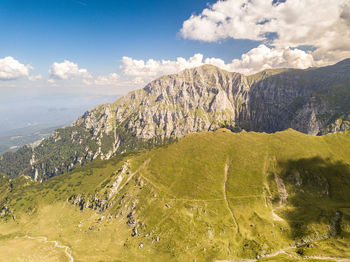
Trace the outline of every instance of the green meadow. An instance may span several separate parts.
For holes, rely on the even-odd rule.
[[[266,261],[350,261],[350,132],[345,132],[319,136],[306,135],[290,129],[272,134],[249,132],[233,133],[223,128],[213,132],[204,132],[192,134],[166,145],[152,149],[123,154],[106,161],[96,160],[71,172],[56,176],[42,183],[36,182],[23,175],[11,180],[3,175],[0,180],[0,261],[239,261],[248,259]]]

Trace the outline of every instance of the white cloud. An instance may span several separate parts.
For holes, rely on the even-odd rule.
[[[164,75],[176,73],[186,68],[190,68],[199,66],[203,64],[203,54],[195,54],[195,55],[186,60],[185,58],[179,57],[175,61],[169,60],[163,60],[159,61],[152,59],[146,61],[142,60],[136,60],[129,57],[123,57],[122,61],[123,65],[120,67],[125,75],[134,77],[134,83],[143,83],[147,81],[152,80],[157,77]]]
[[[268,42],[274,47],[281,51],[287,48],[295,48],[299,46],[312,46],[315,50],[311,52],[314,58],[324,64],[331,63],[350,56],[350,0],[290,0],[273,4],[271,0],[227,0],[225,1],[219,1],[210,7],[203,10],[201,14],[192,16],[184,22],[181,31],[183,37],[191,39],[211,42],[226,38],[243,39],[247,39]],[[269,38],[272,32],[277,36],[273,39]]]
[[[39,75],[31,76],[30,76],[27,78],[31,81],[35,81],[40,80],[42,79],[42,75],[40,73]]]
[[[10,56],[8,56],[0,60],[0,80],[12,80],[17,79],[21,77],[28,77],[29,75],[29,70],[33,69],[33,67],[29,65],[25,65],[21,63],[17,60]]]
[[[204,64],[211,64],[231,72],[237,72],[245,74],[252,74],[266,69],[286,67],[300,68],[304,69],[313,66],[317,64],[310,53],[297,49],[286,48],[280,49],[274,48],[270,48],[262,44],[257,47],[242,55],[240,59],[235,59],[230,63],[225,63],[225,61],[219,58],[206,58],[204,59],[202,54],[196,54],[188,59],[180,57],[173,61],[167,60],[158,61],[150,58],[148,61],[140,60],[136,60],[129,57],[124,57],[122,61],[124,63],[121,67],[125,75],[133,77],[133,82],[137,85],[145,84],[146,82],[163,75],[176,73],[186,68],[191,68],[203,65]]]
[[[93,84],[94,83],[90,80],[84,79],[82,79],[82,83],[84,83],[84,84],[89,86]]]
[[[116,73],[111,73],[108,75],[99,75],[93,80],[82,79],[82,81],[85,85],[92,86],[90,85],[103,86],[115,86],[120,84],[124,81],[122,80],[120,80],[120,76]]]
[[[229,71],[238,72],[245,74],[252,74],[266,69],[290,67],[304,69],[316,65],[316,63],[313,58],[312,55],[298,49],[283,48],[279,49],[275,48],[270,48],[264,45],[259,45],[259,46],[242,55],[240,59],[234,59],[230,64],[225,64],[223,60],[210,58],[204,62],[218,66]]]
[[[50,78],[53,79],[57,79],[64,80],[76,78],[90,78],[92,77],[90,73],[86,69],[82,69],[78,67],[78,65],[70,61],[66,60],[65,59],[63,63],[54,62],[49,70]]]
[[[129,57],[123,57],[121,69],[126,76],[132,77],[135,84],[142,84],[162,75],[176,73],[184,69],[199,66],[203,64],[212,64],[229,71],[247,74],[252,74],[265,69],[287,67],[304,69],[313,66],[319,66],[335,62],[350,56],[350,0],[289,0],[273,4],[273,0],[219,0],[218,2],[205,9],[198,15],[193,15],[183,23],[181,34],[186,38],[203,41],[212,42],[227,38],[256,40],[261,44],[242,55],[240,59],[235,59],[228,63],[219,58],[208,58],[204,59],[202,54],[196,54],[188,59],[180,57],[173,61],[165,60],[159,61],[152,59],[146,61],[133,59]],[[308,46],[309,51],[302,50],[302,46]]]
[[[96,85],[105,86],[112,85],[116,85],[120,82],[119,81],[120,76],[116,73],[110,73],[110,74],[106,76],[104,75],[100,75],[94,80],[94,84]]]

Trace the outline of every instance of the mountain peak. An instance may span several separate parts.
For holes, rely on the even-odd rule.
[[[208,73],[219,72],[229,72],[216,66],[211,64],[205,64],[203,65],[183,70],[183,71],[192,72]]]
[[[205,70],[219,70],[221,71],[222,69],[214,65],[210,64],[205,64],[196,68],[199,69],[199,68]]]

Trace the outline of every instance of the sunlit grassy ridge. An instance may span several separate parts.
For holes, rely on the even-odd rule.
[[[36,240],[39,251],[31,256],[34,261],[42,261],[42,250],[51,247],[49,255],[60,261],[70,261],[64,250],[42,240],[28,239],[28,237],[45,237],[69,248],[68,252],[73,255],[75,261],[207,261],[252,258],[269,255],[262,260],[293,261],[293,255],[311,261],[311,256],[350,258],[350,133],[339,133],[318,137],[310,136],[291,130],[270,134],[249,132],[233,133],[223,129],[214,132],[205,132],[188,135],[179,141],[159,148],[127,155],[122,155],[107,161],[95,161],[70,173],[57,176],[43,183],[35,183],[27,177],[22,176],[14,180],[2,177],[0,186],[1,202],[0,247],[17,247],[16,255],[19,259]],[[0,252],[0,260],[8,261],[9,252]]]

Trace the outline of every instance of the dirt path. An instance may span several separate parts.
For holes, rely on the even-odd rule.
[[[152,197],[154,198],[162,200],[171,201],[184,201],[203,202],[210,202],[221,201],[225,201],[229,199],[237,199],[256,198],[263,198],[263,196],[259,195],[251,195],[247,196],[242,196],[218,198],[206,199],[187,198],[178,198],[174,197],[172,198],[156,197]],[[169,193],[165,192],[157,187],[153,185],[154,187],[155,188],[164,193],[170,195]],[[148,182],[150,182],[150,180],[148,179],[144,179]],[[144,178],[143,176],[142,178]]]
[[[41,240],[47,243],[54,243],[54,247],[60,248],[64,249],[66,255],[69,259],[70,262],[74,262],[74,259],[72,255],[69,247],[64,245],[60,245],[56,240],[47,240],[47,237],[33,237],[26,235],[23,237],[26,238],[36,240]]]
[[[303,258],[311,259],[326,260],[330,260],[340,262],[350,262],[350,259],[345,258],[331,257],[315,256],[304,256]]]
[[[286,252],[297,248],[299,247],[295,245],[293,245],[279,250],[274,253],[267,255],[261,257],[268,258],[270,258],[275,257],[281,254],[283,254],[287,255],[292,258],[299,260],[310,259],[327,260],[343,262],[350,262],[350,259],[344,258],[335,257],[319,256],[302,256],[302,257]],[[307,241],[306,240],[304,244],[310,243],[322,240],[328,239],[331,236],[325,236],[327,237],[323,237]],[[254,260],[257,261],[259,260]]]
[[[227,189],[226,191],[228,177],[229,163],[229,158],[227,158],[224,169],[224,181],[223,186],[224,200],[228,210],[229,210],[231,216],[234,222],[237,232],[238,233],[240,233],[239,226],[237,222],[237,220],[229,204],[227,194]]]
[[[280,250],[275,253],[264,257],[274,257],[279,255],[282,254],[288,255],[290,257],[299,260],[309,259],[324,260],[330,261],[345,262],[350,262],[350,259],[344,258],[335,257],[319,256],[304,256],[300,257],[293,254],[291,254],[285,251],[290,250],[298,247],[292,247],[281,250]]]

